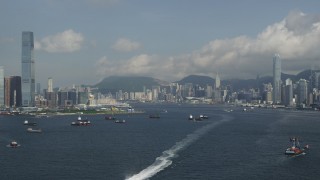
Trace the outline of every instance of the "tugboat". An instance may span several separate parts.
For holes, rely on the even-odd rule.
[[[7,145],[7,147],[16,148],[20,146],[20,144],[19,144],[15,141],[11,141],[10,144]]]
[[[292,138],[290,138],[290,142],[292,142],[292,147],[286,149],[285,154],[286,155],[294,156],[302,154],[305,154],[308,149],[309,149],[309,145],[307,145],[303,148],[300,147],[300,144],[298,138],[294,137]]]

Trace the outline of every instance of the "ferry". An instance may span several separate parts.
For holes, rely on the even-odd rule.
[[[290,138],[291,143],[292,141],[292,146],[286,149],[285,154],[286,155],[294,156],[298,155],[305,154],[308,149],[309,149],[309,145],[307,145],[303,148],[300,147],[300,144],[298,138],[294,137],[292,138]]]

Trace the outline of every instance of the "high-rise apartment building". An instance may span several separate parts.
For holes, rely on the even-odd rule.
[[[22,79],[21,83],[22,91],[22,106],[27,107],[31,107],[35,105],[35,75],[34,46],[34,41],[33,32],[22,32],[22,58],[21,56],[22,64]]]
[[[2,66],[0,66],[0,107],[3,107],[4,105],[4,70]]]
[[[277,104],[281,103],[281,63],[280,56],[279,54],[275,54],[273,58],[273,104]]]

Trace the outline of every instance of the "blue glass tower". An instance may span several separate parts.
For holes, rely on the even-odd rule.
[[[21,57],[22,63],[22,77],[21,81],[22,99],[22,106],[26,107],[30,107],[35,106],[35,80],[34,49],[34,41],[33,32],[22,32],[22,59]]]
[[[281,102],[281,63],[280,56],[279,54],[275,54],[273,58],[273,104],[280,104]]]

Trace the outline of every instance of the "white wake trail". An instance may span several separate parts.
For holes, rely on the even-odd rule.
[[[130,177],[126,178],[126,180],[144,180],[150,178],[159,172],[163,170],[172,164],[172,159],[176,156],[179,151],[187,147],[209,131],[220,124],[224,122],[230,121],[232,118],[227,116],[223,116],[222,120],[209,124],[195,131],[182,140],[178,142],[168,150],[164,151],[160,157],[157,157],[153,164],[144,169],[137,174],[133,175]]]

